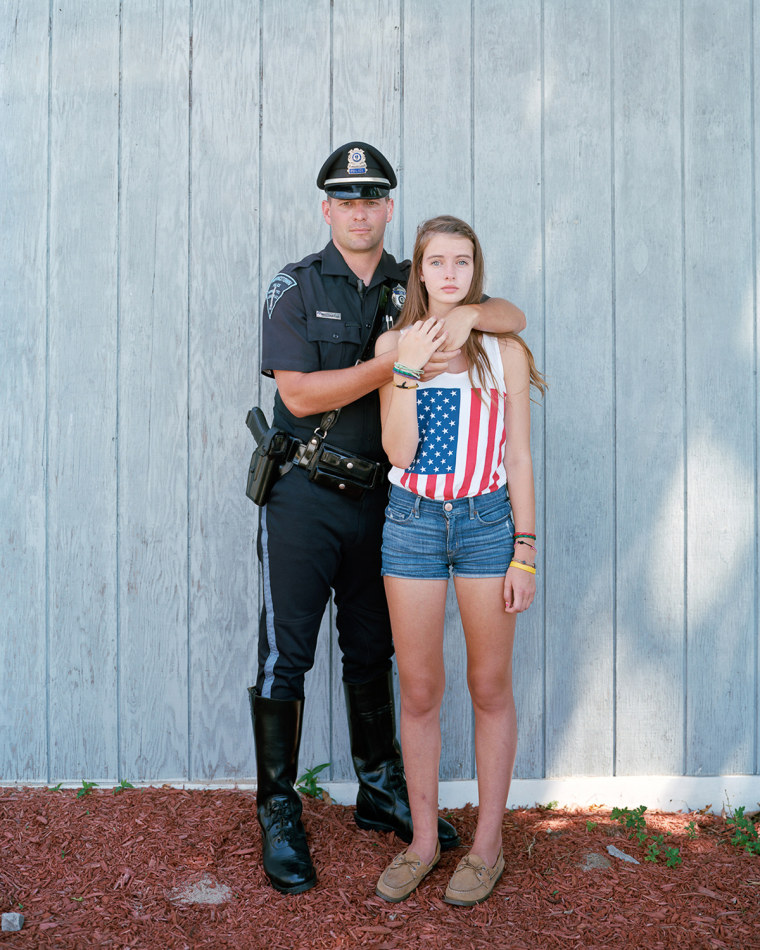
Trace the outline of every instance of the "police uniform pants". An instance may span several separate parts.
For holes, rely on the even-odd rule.
[[[259,633],[257,690],[262,697],[283,700],[303,699],[305,674],[313,666],[320,624],[332,587],[337,611],[338,642],[342,653],[344,682],[362,685],[389,669],[393,650],[389,618],[381,574],[381,547],[387,485],[366,493],[361,499],[351,499],[309,481],[306,471],[294,467],[274,485],[267,505],[261,508],[257,549],[263,572],[263,604]]]

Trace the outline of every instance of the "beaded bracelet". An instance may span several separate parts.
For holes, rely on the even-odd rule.
[[[525,562],[515,561],[517,560],[512,560],[509,567],[514,567],[519,569],[530,573],[534,575],[537,573],[535,566],[530,565]]]

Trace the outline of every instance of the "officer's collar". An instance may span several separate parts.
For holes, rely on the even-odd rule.
[[[337,248],[331,240],[322,252],[322,275],[345,276],[355,281],[356,277]],[[371,288],[389,279],[405,282],[407,275],[400,267],[393,256],[383,249],[382,254],[369,286]]]

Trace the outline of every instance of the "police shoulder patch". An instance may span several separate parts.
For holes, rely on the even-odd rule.
[[[282,273],[278,273],[272,280],[267,291],[266,297],[268,316],[271,319],[275,306],[284,293],[296,285],[296,281],[289,275]]]

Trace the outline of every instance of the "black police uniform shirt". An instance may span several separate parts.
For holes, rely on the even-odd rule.
[[[263,308],[262,373],[271,377],[275,370],[306,372],[340,369],[355,365],[371,333],[382,285],[386,282],[407,284],[410,261],[399,263],[384,250],[370,283],[365,287],[351,270],[331,240],[323,250],[285,267],[271,281]],[[337,423],[330,429],[327,441],[347,451],[378,461],[386,460],[382,445],[378,394],[375,390],[341,409]],[[275,397],[273,425],[307,442],[320,422],[322,413],[300,418],[289,412],[278,392]],[[375,354],[368,352],[364,358],[370,358]]]

